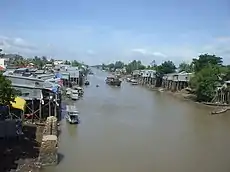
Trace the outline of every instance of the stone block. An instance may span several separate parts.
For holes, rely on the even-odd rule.
[[[55,135],[44,135],[43,137],[41,146],[40,151],[39,158],[38,158],[40,163],[44,166],[49,165],[56,165],[58,162],[57,144],[57,136]]]

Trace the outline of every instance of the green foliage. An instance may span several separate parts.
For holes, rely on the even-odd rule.
[[[41,57],[41,58],[37,56],[36,55],[33,59],[32,58],[30,62],[34,64],[36,68],[37,66],[38,69],[42,69],[43,68],[45,64],[47,64],[48,61],[46,57],[44,56]]]
[[[71,65],[71,62],[67,60],[65,60],[64,64],[67,65]]]
[[[116,61],[114,65],[115,70],[118,69],[122,69],[124,67],[124,63],[120,61]]]
[[[228,66],[224,66],[222,67],[222,71],[223,77],[222,75],[223,79],[223,80],[228,81],[230,80],[230,65],[226,65]]]
[[[133,72],[135,70],[141,70],[145,69],[145,67],[141,62],[140,60],[136,61],[137,60],[133,60],[133,61],[128,64],[127,63],[126,70],[128,74],[129,72],[129,74]]]
[[[193,65],[188,63],[182,62],[183,63],[179,64],[179,68],[178,66],[179,72],[185,71],[184,72],[190,73],[193,72]]]
[[[194,71],[195,73],[200,71],[204,68],[208,66],[209,64],[214,65],[216,65],[221,66],[223,62],[221,57],[218,57],[214,55],[205,54],[201,54],[203,55],[200,55],[198,59],[193,59],[192,63],[194,68]]]
[[[174,63],[171,61],[166,61],[164,62],[156,68],[157,72],[161,74],[166,74],[175,72],[176,67]]]
[[[215,94],[217,86],[220,85],[220,77],[221,71],[220,66],[216,65],[209,64],[203,68],[198,72],[195,75],[191,80],[191,85],[195,90],[195,91],[197,98],[198,101],[207,101],[207,102],[211,101]]]
[[[12,88],[11,81],[6,78],[1,74],[0,75],[0,84],[1,82],[0,87],[0,105],[11,105],[10,101],[11,102],[14,101],[14,100],[18,93],[15,89]]]
[[[76,60],[72,61],[72,66],[77,67],[81,67],[79,66],[83,65]]]

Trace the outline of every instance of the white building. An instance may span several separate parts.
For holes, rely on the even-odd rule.
[[[4,68],[6,68],[6,63],[5,59],[1,58],[0,61],[0,66]]]

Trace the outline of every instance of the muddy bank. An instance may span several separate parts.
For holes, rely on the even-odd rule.
[[[158,91],[164,93],[162,94],[167,94],[175,97],[176,98],[181,99],[179,100],[190,101],[192,103],[194,103],[200,106],[202,106],[209,109],[210,111],[210,112],[214,110],[219,106],[215,104],[213,105],[206,103],[202,102],[198,102],[196,101],[196,97],[195,95],[188,92],[189,91],[184,90],[173,92],[169,90],[165,90],[164,88],[160,87],[155,87],[151,85],[141,85],[153,91]],[[226,104],[225,106],[227,106]]]
[[[28,172],[32,170],[34,171],[38,169],[40,165],[36,163],[37,159],[39,155],[39,150],[41,143],[41,138],[43,130],[43,126],[29,125],[27,125],[23,127],[23,131],[24,135],[19,138],[11,139],[1,139],[0,142],[0,171],[2,172],[15,171]]]

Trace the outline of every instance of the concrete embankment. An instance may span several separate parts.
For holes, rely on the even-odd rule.
[[[57,145],[58,142],[57,137],[58,128],[57,123],[57,118],[52,116],[47,118],[46,123],[44,130],[43,135],[38,161],[42,166],[52,165],[56,165],[58,162]]]
[[[40,144],[36,144],[37,155],[34,155],[33,158],[27,158],[21,162],[18,166],[16,171],[19,172],[29,172],[34,171],[32,172],[37,172],[44,166],[51,165],[55,165],[58,163],[57,144],[57,137],[58,133],[57,118],[53,116],[49,117],[48,117],[44,125],[40,125],[34,126],[34,127],[36,131],[34,132],[35,138],[36,141],[31,140],[32,138],[28,136],[28,142],[35,142]],[[28,155],[32,153],[28,152]],[[35,147],[32,148],[35,149]]]

